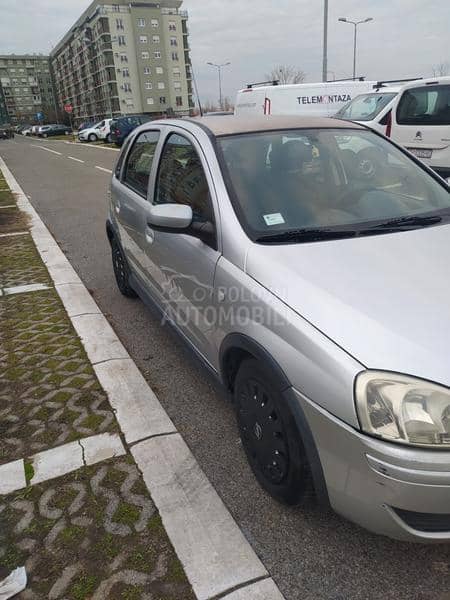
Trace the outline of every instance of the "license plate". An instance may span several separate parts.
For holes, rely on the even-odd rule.
[[[418,158],[428,159],[432,158],[432,150],[417,148],[408,148],[408,150]]]

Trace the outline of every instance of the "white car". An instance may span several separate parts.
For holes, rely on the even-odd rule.
[[[110,126],[113,119],[104,119],[95,125],[83,130],[78,133],[78,137],[79,141],[95,142],[99,140],[103,140],[108,143],[112,142],[111,141],[111,135]]]
[[[392,111],[392,125],[391,136],[393,140],[403,146],[444,178],[450,178],[450,77],[439,77],[417,81],[404,86],[396,99]]]
[[[24,129],[22,129],[21,134],[25,136],[30,136],[31,134],[32,128],[31,126]]]

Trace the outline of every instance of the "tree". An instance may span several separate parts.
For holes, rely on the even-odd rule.
[[[436,65],[433,65],[433,77],[445,76],[450,75],[450,62],[443,62]]]
[[[305,73],[301,69],[288,65],[276,65],[271,72],[265,75],[268,80],[273,81],[278,80],[282,84],[295,84],[302,83],[305,79]]]

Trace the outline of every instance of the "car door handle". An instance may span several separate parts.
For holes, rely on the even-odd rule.
[[[145,238],[147,242],[147,243],[152,244],[154,241],[155,237],[155,233],[153,229],[152,230],[148,224],[147,223],[145,234]]]

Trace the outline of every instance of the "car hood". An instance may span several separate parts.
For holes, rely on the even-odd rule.
[[[247,273],[351,355],[367,368],[382,369],[409,374],[450,385],[450,224],[410,231],[360,238],[302,244],[276,245],[254,245],[249,249],[246,264]]]

